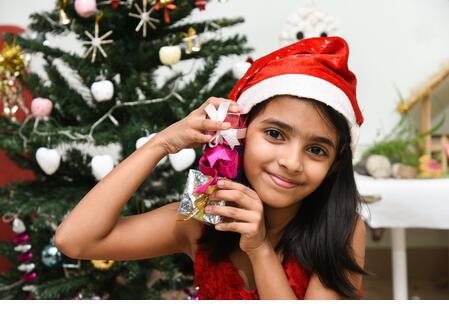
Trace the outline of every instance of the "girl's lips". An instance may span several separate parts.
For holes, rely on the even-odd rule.
[[[280,187],[289,189],[297,186],[299,185],[294,183],[288,182],[272,174],[268,173],[268,174],[273,182],[278,186]]]

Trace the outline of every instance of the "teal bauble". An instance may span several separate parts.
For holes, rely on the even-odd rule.
[[[50,244],[43,248],[41,255],[42,263],[48,267],[54,267],[60,264],[62,260],[62,255],[60,251],[52,244]]]

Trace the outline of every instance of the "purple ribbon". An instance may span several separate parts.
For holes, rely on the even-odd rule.
[[[37,277],[37,273],[35,272],[31,272],[33,273],[29,273],[22,276],[21,279],[24,282],[29,282],[35,280]]]
[[[209,186],[217,184],[218,176],[232,179],[237,176],[239,161],[239,153],[235,150],[225,145],[218,145],[213,148],[206,148],[199,162],[199,169],[203,174],[213,177],[205,183],[195,188],[194,192],[200,194],[205,194]]]
[[[31,252],[28,252],[17,256],[17,260],[22,261],[20,262],[29,261],[32,259],[33,255]]]
[[[17,244],[25,242],[28,242],[30,238],[28,234],[21,234],[16,236],[12,239],[13,244],[14,243]]]

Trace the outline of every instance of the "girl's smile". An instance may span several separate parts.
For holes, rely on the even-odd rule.
[[[270,177],[274,184],[282,188],[290,189],[295,187],[299,185],[298,184],[292,181],[281,177],[270,173],[267,173],[269,177]]]

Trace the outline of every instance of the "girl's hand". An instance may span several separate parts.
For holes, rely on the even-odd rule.
[[[254,254],[257,250],[262,248],[268,244],[267,232],[265,227],[263,207],[262,202],[255,191],[239,183],[230,180],[220,179],[217,184],[219,190],[213,193],[210,197],[213,200],[223,200],[236,203],[239,207],[211,205],[206,207],[206,214],[214,214],[236,220],[233,222],[223,222],[216,225],[215,228],[220,231],[231,231],[240,233],[241,235],[239,244],[242,251],[250,255]]]
[[[207,115],[205,109],[207,105],[212,104],[217,108],[224,101],[228,101],[231,103],[229,111],[236,113],[241,110],[235,102],[221,98],[210,97],[205,103],[198,108],[192,111],[189,115],[166,128],[157,134],[153,139],[159,139],[167,153],[176,153],[185,148],[195,148],[209,142],[211,136],[205,134],[205,131],[212,131],[225,130],[230,128],[230,124],[228,127],[225,122],[211,120],[206,118]]]

